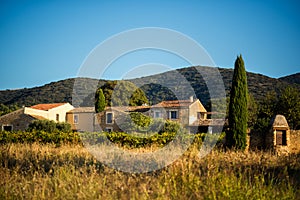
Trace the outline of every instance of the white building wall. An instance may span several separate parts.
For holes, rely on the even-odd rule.
[[[59,122],[66,122],[66,113],[74,108],[71,104],[67,103],[65,104],[55,108],[53,108],[47,111],[43,110],[36,109],[27,107],[25,107],[24,112],[24,114],[26,114],[40,116],[46,119],[51,120],[57,121],[56,119],[57,113],[59,117],[58,123]]]
[[[77,130],[82,131],[93,132],[94,126],[94,113],[79,113],[77,114],[78,116],[78,122],[75,126]],[[74,115],[76,115],[75,113]]]
[[[48,110],[48,119],[51,120],[57,121],[56,118],[57,113],[59,115],[59,119],[58,122],[66,122],[66,113],[71,110],[75,108],[72,105],[68,104],[64,104],[64,105]]]
[[[40,110],[27,107],[25,107],[24,110],[24,114],[33,115],[44,117],[46,119],[50,118],[49,117],[49,115],[48,111]]]

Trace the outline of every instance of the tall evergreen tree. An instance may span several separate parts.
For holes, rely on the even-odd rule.
[[[226,135],[226,139],[228,147],[243,150],[246,148],[247,134],[247,121],[248,115],[247,111],[248,97],[248,92],[246,72],[243,59],[241,55],[237,57],[235,63],[234,72],[233,76],[232,85],[230,93],[229,114],[228,120],[229,122],[229,130]]]
[[[95,109],[96,113],[98,113],[104,110],[105,108],[106,103],[105,101],[105,97],[101,88],[100,88],[96,91],[95,96]]]

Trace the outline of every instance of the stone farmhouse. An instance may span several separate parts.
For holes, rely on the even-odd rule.
[[[225,120],[216,120],[208,119],[207,117],[209,113],[198,99],[191,98],[188,100],[181,100],[163,101],[155,105],[150,106],[146,105],[140,106],[122,106],[108,107],[103,111],[99,113],[94,113],[94,107],[90,107],[76,108],[66,113],[67,119],[66,117],[67,122],[71,124],[73,130],[80,131],[124,131],[122,125],[123,120],[132,112],[138,112],[155,119],[160,118],[160,119],[176,121],[186,128],[190,133],[205,132],[210,131],[208,132],[221,131]]]
[[[95,115],[95,107],[78,107],[80,108],[75,108],[71,110],[66,113],[66,122],[68,122],[70,124],[73,131],[78,131],[82,132],[86,131],[88,132],[92,132],[96,131],[94,129],[95,119],[94,121]]]
[[[53,120],[57,122],[65,122],[66,120],[66,113],[74,108],[71,104],[67,103],[52,103],[50,104],[39,104],[29,107],[24,107],[20,109],[0,117],[0,124],[1,130],[11,131],[16,130],[26,130],[31,122],[35,120],[43,120],[41,119]]]
[[[136,106],[124,106],[108,107],[103,111],[99,113],[95,113],[94,107],[84,107],[74,108],[70,103],[62,103],[40,104],[29,107],[24,107],[16,111],[0,117],[0,125],[2,130],[10,131],[17,130],[25,130],[33,120],[42,119],[53,120],[57,122],[68,122],[71,126],[73,131],[85,132],[104,131],[123,131],[122,123],[126,116],[132,112],[138,112],[155,119],[159,118],[165,120],[171,120],[179,123],[191,133],[204,132],[210,132],[219,131],[219,127],[223,127],[224,120],[216,120],[208,119],[207,117],[210,113],[205,109],[201,102],[197,98],[195,101],[192,97],[188,100],[181,100],[163,101],[155,105],[149,106],[150,105]]]
[[[105,131],[109,132],[116,131],[124,131],[122,126],[125,118],[132,112],[138,112],[155,119],[159,119],[175,121],[179,123],[191,133],[204,132],[221,132],[225,121],[222,119],[209,119],[208,117],[211,113],[207,111],[199,100],[191,98],[188,100],[181,100],[163,101],[155,105],[131,106],[124,106],[106,107],[104,111],[96,114],[94,107],[84,107],[74,108],[70,103],[61,103],[39,104],[29,107],[25,107],[0,117],[0,128],[5,131],[26,130],[31,122],[35,120],[52,120],[58,122],[69,122],[73,131],[86,132],[92,132]],[[284,116],[280,115],[276,115],[272,120],[270,124],[270,131],[264,135],[255,133],[249,133],[248,141],[248,145],[250,149],[262,148],[269,149],[279,153],[288,153],[290,144],[290,128]]]

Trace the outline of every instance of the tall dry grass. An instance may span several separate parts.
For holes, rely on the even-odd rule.
[[[0,199],[298,199],[300,195],[300,154],[292,154],[288,156],[277,156],[267,152],[250,152],[246,153],[230,151],[215,150],[203,158],[198,158],[198,149],[194,146],[174,163],[158,171],[141,174],[130,174],[115,170],[103,165],[98,161],[82,146],[70,145],[63,145],[59,147],[49,144],[45,145],[35,144],[7,144],[1,146],[0,169]]]

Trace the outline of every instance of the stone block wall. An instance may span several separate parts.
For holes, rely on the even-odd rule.
[[[18,110],[1,117],[0,120],[0,127],[2,130],[2,126],[9,125],[13,126],[12,127],[12,130],[15,131],[19,130],[23,131],[27,129],[29,124],[34,120],[36,119],[30,116],[25,114],[24,113],[24,109],[20,109]]]
[[[248,145],[250,150],[256,150],[256,149],[260,150],[265,148],[265,140],[263,135],[259,133],[253,131],[248,134]]]

